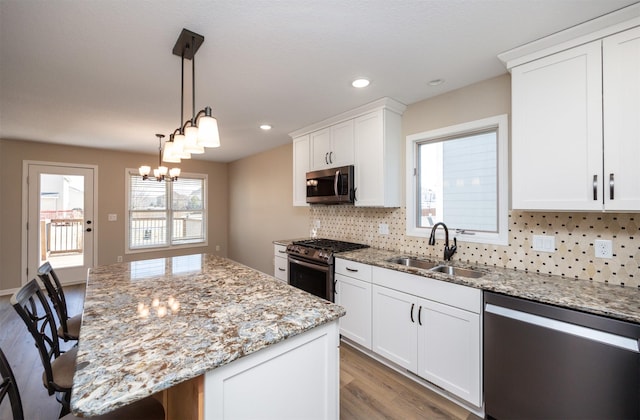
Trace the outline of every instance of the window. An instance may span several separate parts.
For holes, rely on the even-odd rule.
[[[195,246],[202,246],[207,244],[206,233],[207,199],[206,195],[207,187],[207,175],[184,174],[176,182],[160,182],[145,180],[132,170],[127,170],[127,206],[128,210],[127,221],[127,251],[132,252],[163,248]]]
[[[485,119],[407,136],[407,235],[412,236],[428,236],[436,223],[445,222],[451,235],[455,230],[457,239],[461,241],[508,245],[508,140],[507,115],[502,115]]]

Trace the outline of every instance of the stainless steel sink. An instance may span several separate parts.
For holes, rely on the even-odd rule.
[[[483,276],[483,273],[475,270],[454,267],[445,265],[441,265],[430,269],[430,271],[443,273],[455,276],[471,278],[478,278]]]
[[[437,266],[436,262],[427,261],[414,258],[406,257],[401,257],[397,258],[393,258],[386,261],[388,262],[401,265],[409,267],[417,268],[422,269],[430,269]]]

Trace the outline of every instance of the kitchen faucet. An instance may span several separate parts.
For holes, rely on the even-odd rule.
[[[449,235],[447,226],[443,222],[439,222],[433,225],[428,244],[432,246],[435,245],[435,232],[438,226],[442,226],[445,231],[445,238],[444,259],[449,262],[453,255],[457,250],[457,241],[455,237],[453,239],[454,244],[451,248],[449,245]]]

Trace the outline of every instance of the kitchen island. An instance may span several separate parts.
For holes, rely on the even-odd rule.
[[[71,399],[72,412],[85,416],[98,415],[160,392],[169,418],[200,418],[251,417],[259,413],[261,418],[274,417],[337,418],[339,403],[339,340],[337,320],[346,313],[343,308],[285,284],[270,276],[225,258],[204,254],[199,254],[102,266],[91,269],[88,275],[76,371]],[[172,392],[188,383],[191,395],[171,398]]]

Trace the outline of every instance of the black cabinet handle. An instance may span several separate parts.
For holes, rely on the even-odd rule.
[[[422,325],[421,320],[421,314],[422,306],[419,307],[418,316],[418,321],[419,325]]]
[[[333,157],[332,159],[333,154],[332,150],[330,153],[329,151],[329,163],[333,163]]]
[[[328,166],[329,163],[329,161],[328,158],[329,154],[328,151],[325,155],[325,162]]]
[[[411,308],[410,314],[410,318],[412,323],[415,323],[413,315],[413,312],[415,304],[412,303]]]
[[[347,267],[346,266],[346,270],[352,272],[358,272],[358,269],[354,269]]]
[[[283,272],[287,270],[283,268],[280,268],[279,266],[278,270],[280,271],[284,271]]]
[[[610,191],[610,200],[614,200],[614,174],[612,173],[610,173],[609,183]]]

